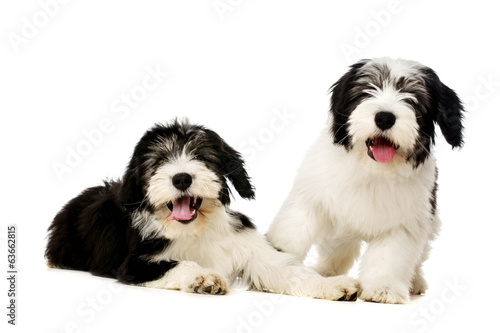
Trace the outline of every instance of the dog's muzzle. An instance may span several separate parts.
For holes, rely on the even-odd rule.
[[[187,224],[191,222],[197,218],[198,209],[201,207],[202,202],[202,198],[197,198],[189,196],[184,196],[167,203],[167,206],[172,212],[168,219],[169,221],[174,220],[178,221],[182,223]]]
[[[386,138],[381,136],[378,136],[365,141],[367,148],[367,154],[374,160],[381,163],[386,163],[391,162],[394,157],[396,150],[399,149],[399,146],[394,144],[393,142]]]

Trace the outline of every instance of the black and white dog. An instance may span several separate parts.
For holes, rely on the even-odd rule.
[[[204,127],[176,121],[168,125],[157,125],[145,133],[138,143],[122,181],[106,181],[103,186],[89,188],[67,203],[57,215],[49,228],[49,238],[46,254],[49,266],[89,271],[96,275],[116,278],[125,283],[197,293],[224,294],[228,292],[228,286],[238,277],[254,289],[294,295],[336,300],[356,300],[358,283],[349,277],[324,277],[298,262],[293,255],[276,251],[256,229],[250,220],[244,215],[229,209],[230,193],[227,180],[231,181],[239,195],[247,199],[254,199],[254,192],[240,155],[216,133]]]
[[[463,107],[455,92],[442,83],[434,71],[416,62],[399,59],[379,58],[371,60],[363,60],[351,66],[350,70],[333,85],[329,123],[307,154],[298,172],[291,192],[282,206],[267,235],[275,247],[303,259],[313,243],[317,245],[319,259],[317,271],[325,276],[345,275],[359,255],[362,241],[366,241],[368,246],[360,265],[359,280],[362,288],[361,299],[376,302],[403,303],[408,301],[410,293],[419,294],[428,289],[420,269],[430,250],[429,242],[437,235],[440,225],[436,207],[437,169],[432,150],[435,139],[435,123],[439,126],[446,140],[454,149],[463,145],[462,127]]]

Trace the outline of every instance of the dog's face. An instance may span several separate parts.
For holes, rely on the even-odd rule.
[[[137,145],[124,177],[120,197],[123,206],[135,214],[150,214],[156,219],[167,232],[180,229],[189,232],[203,227],[208,221],[207,216],[217,208],[222,208],[230,202],[230,192],[227,180],[232,182],[237,192],[244,198],[254,198],[254,192],[240,155],[214,132],[201,126],[175,122],[169,125],[157,125],[145,133]],[[179,225],[195,225],[190,229]]]
[[[449,88],[441,82],[433,70],[416,62],[399,59],[380,58],[371,60],[363,60],[351,66],[350,70],[332,86],[331,110],[333,117],[331,131],[335,144],[342,145],[349,151],[355,152],[363,163],[369,165],[385,163],[392,166],[410,163],[416,168],[425,161],[429,154],[435,139],[435,122],[439,125],[446,140],[454,148],[463,146],[462,127],[463,107],[457,95]]]

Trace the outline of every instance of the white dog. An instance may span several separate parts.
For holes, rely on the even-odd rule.
[[[276,248],[295,255],[300,259],[304,258],[312,244],[316,244],[319,256],[318,271],[325,276],[333,276],[347,273],[359,255],[362,241],[366,241],[368,246],[360,265],[359,280],[363,290],[359,298],[368,301],[395,303],[408,302],[410,293],[421,294],[428,288],[420,269],[430,250],[429,243],[437,234],[441,224],[436,210],[437,170],[432,148],[434,143],[436,122],[447,141],[453,148],[462,146],[462,104],[455,93],[441,82],[433,70],[416,62],[398,59],[380,58],[357,62],[332,88],[331,113],[328,128],[324,129],[306,156],[299,170],[292,189],[266,236]]]

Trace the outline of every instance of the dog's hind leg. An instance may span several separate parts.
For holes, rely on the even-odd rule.
[[[429,234],[428,240],[425,246],[419,263],[417,264],[411,286],[410,291],[413,294],[422,294],[426,292],[428,288],[428,285],[424,277],[423,270],[422,268],[423,264],[429,257],[430,252],[432,248],[430,244],[435,238],[438,234],[440,230],[442,222],[435,212],[431,224],[432,228]]]
[[[424,249],[424,251],[422,255],[421,262],[417,265],[410,290],[411,293],[416,295],[426,293],[424,292],[428,289],[428,285],[423,275],[422,264],[428,259],[431,248],[430,244],[428,243],[427,243]]]
[[[428,285],[423,275],[423,272],[421,266],[418,266],[415,272],[415,275],[412,282],[412,286],[410,290],[411,293],[416,295],[420,294],[424,294],[427,289],[428,289]]]

